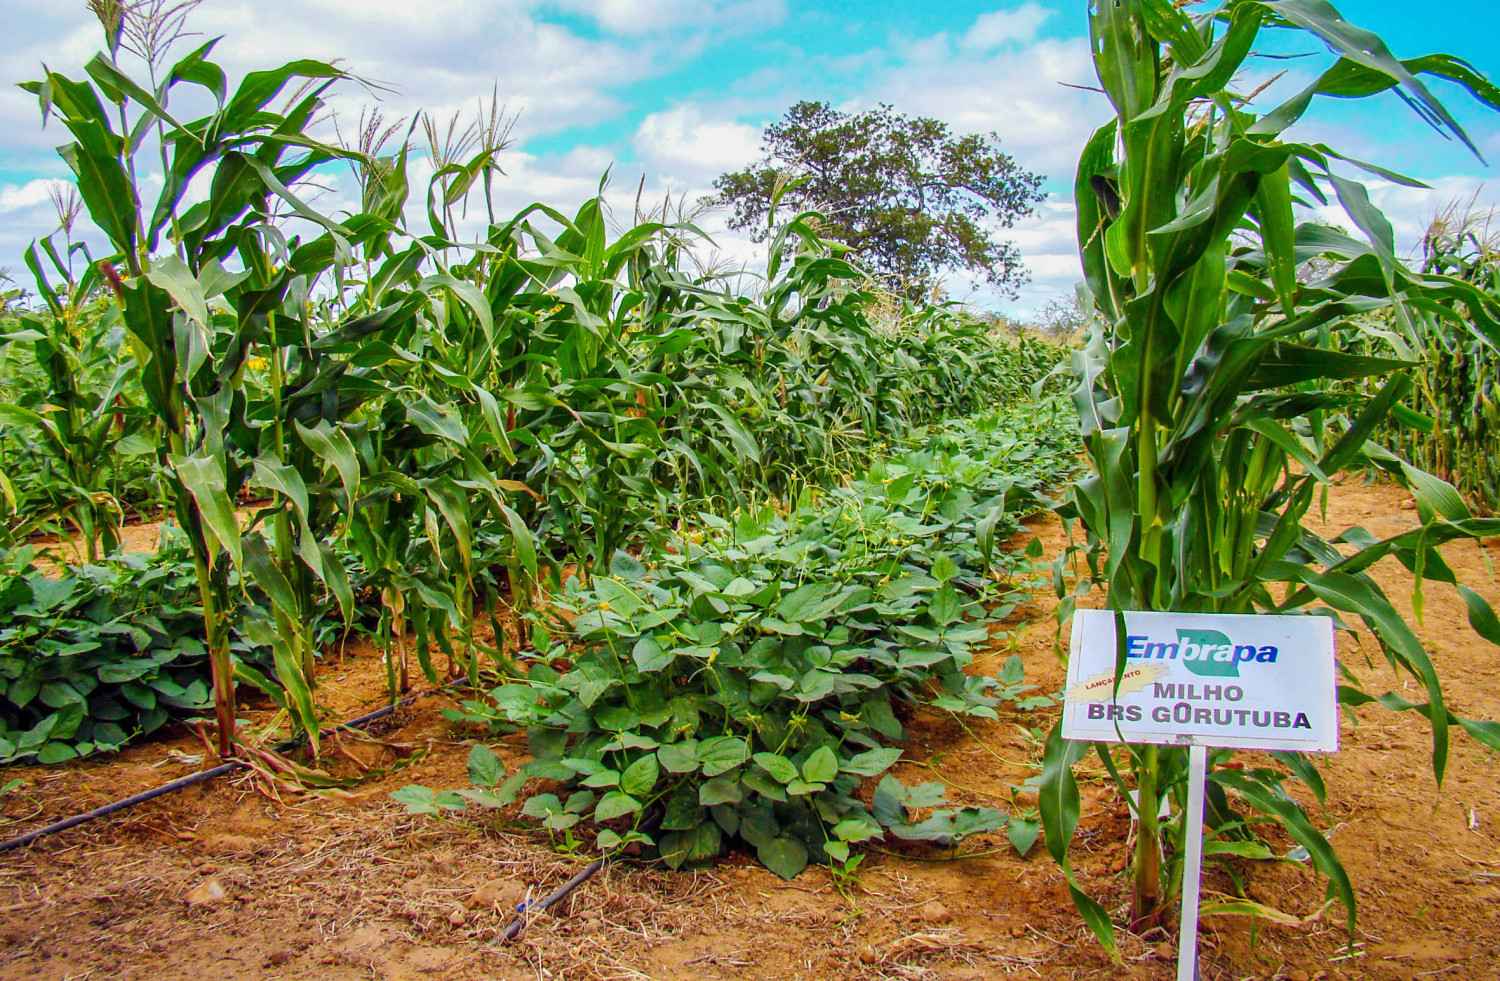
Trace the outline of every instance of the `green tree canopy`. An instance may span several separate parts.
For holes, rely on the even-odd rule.
[[[722,175],[715,182],[717,194],[705,199],[706,203],[732,206],[731,228],[752,231],[758,241],[766,238],[774,211],[820,211],[827,219],[826,233],[847,243],[864,266],[903,294],[914,295],[930,289],[942,269],[956,268],[979,274],[1008,297],[1029,278],[1015,245],[995,238],[995,232],[1034,212],[1033,205],[1046,197],[1039,189],[1043,177],[1025,170],[999,148],[999,134],[952,136],[947,125],[937,119],[908,117],[885,105],[856,115],[839,112],[825,103],[802,101],[766,129],[763,140],[764,160],[743,170]]]

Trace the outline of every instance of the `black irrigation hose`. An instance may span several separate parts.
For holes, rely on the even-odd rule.
[[[519,916],[510,924],[501,936],[501,941],[510,941],[518,937],[535,913],[543,912],[564,899],[576,888],[595,875],[604,865],[605,859],[601,856],[544,899],[525,905]]]
[[[41,837],[67,830],[169,793],[225,775],[244,766],[241,762],[228,762],[138,794],[52,824],[0,843],[0,853],[27,846]]]
[[[184,788],[205,782],[247,766],[241,761],[231,761],[170,782],[155,788],[35,830],[0,843],[0,854],[24,847],[45,836],[67,830]],[[575,889],[597,874],[605,863],[605,857],[595,860],[552,893],[540,901],[526,904],[500,938],[509,942],[520,935],[534,914],[544,912],[564,899]],[[409,696],[394,704],[382,707],[334,727],[335,731],[355,729],[389,715],[432,692],[423,692]],[[281,753],[299,745],[300,740],[293,740],[276,748]],[[654,825],[655,820],[648,820],[643,827]]]
[[[524,904],[518,908],[519,915],[500,936],[500,941],[511,941],[517,938],[530,922],[534,913],[543,912],[565,899],[571,892],[594,876],[605,865],[606,857],[601,856],[545,898],[535,902]],[[662,816],[659,812],[651,815],[639,826],[642,832],[648,834],[653,833]]]
[[[248,766],[241,761],[230,761],[170,782],[155,788],[32,831],[0,843],[0,854],[24,847],[45,836],[67,830],[170,793],[210,780]],[[354,729],[389,715],[401,708],[406,707],[430,692],[423,692],[409,696],[394,704],[385,706],[334,727],[335,731]],[[300,740],[292,740],[277,747],[277,752],[285,752],[299,745]]]

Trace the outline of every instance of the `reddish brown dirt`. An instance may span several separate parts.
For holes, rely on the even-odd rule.
[[[373,772],[343,792],[323,797],[300,796],[245,774],[155,801],[0,858],[0,980],[112,978],[526,979],[974,979],[1004,977],[1162,981],[1175,977],[1170,937],[1121,938],[1122,966],[1110,965],[1071,908],[1061,875],[1039,845],[1023,860],[999,838],[965,842],[965,859],[911,847],[903,855],[869,854],[855,881],[837,882],[818,869],[786,884],[737,856],[708,871],[678,874],[614,865],[575,893],[558,916],[541,916],[515,946],[495,942],[517,901],[552,888],[584,863],[507,817],[410,818],[386,795],[406,783],[461,788],[469,733],[443,719],[444,698],[434,695],[377,726],[370,739],[345,737],[325,754],[334,773]],[[1302,865],[1242,862],[1236,867],[1253,899],[1306,921],[1294,927],[1219,917],[1204,922],[1204,979],[1375,980],[1500,978],[1500,757],[1457,733],[1445,788],[1438,793],[1429,767],[1430,739],[1422,719],[1375,710],[1344,721],[1341,752],[1329,760],[1326,817],[1360,898],[1360,926],[1349,952],[1339,908],[1322,911],[1325,883]],[[1045,710],[968,725],[926,716],[914,720],[902,779],[945,779],[953,800],[1024,811],[1035,797],[1016,788],[1038,771],[1036,735],[1053,720]],[[113,760],[0,774],[23,785],[0,798],[1,834],[10,834],[192,772],[203,748],[189,735],[130,749]],[[1422,635],[1447,682],[1452,707],[1470,718],[1500,719],[1500,650],[1473,636],[1454,590],[1429,585]],[[1109,781],[1084,764],[1084,813],[1072,856],[1084,887],[1118,913],[1123,908],[1127,813]],[[1331,497],[1328,531],[1361,523],[1380,536],[1415,524],[1398,489],[1349,483]],[[1041,596],[1012,623],[1032,682],[1051,692],[1062,684],[1049,598]],[[357,648],[323,678],[331,708],[344,717],[378,703],[384,675],[373,652]],[[1340,637],[1341,657],[1375,691],[1416,687],[1389,672],[1370,639]],[[1500,551],[1463,543],[1444,550],[1460,577],[1500,605],[1490,564]],[[1409,574],[1388,561],[1374,575],[1408,614]],[[524,741],[510,736],[493,745],[509,766],[524,758]],[[1055,520],[1032,528],[1055,555],[1063,538]],[[1229,892],[1230,876],[1213,869],[1204,882],[1210,892]],[[217,886],[225,898],[203,906],[184,901]],[[998,646],[984,667],[994,670],[1010,652]],[[246,716],[263,725],[269,713],[251,709]]]

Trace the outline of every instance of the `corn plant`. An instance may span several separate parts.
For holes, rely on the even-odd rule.
[[[266,689],[316,742],[318,711],[313,692],[314,624],[333,602],[349,616],[353,591],[332,545],[360,520],[364,476],[389,469],[356,452],[356,442],[378,431],[378,443],[403,451],[433,443],[467,444],[455,412],[381,372],[386,359],[361,356],[391,348],[434,298],[393,275],[368,288],[369,310],[333,306],[328,320],[312,300],[327,280],[336,288],[351,267],[403,259],[390,256],[393,215],[399,214],[400,194],[392,208],[335,221],[310,207],[294,188],[319,166],[358,155],[319,142],[308,135],[328,86],[349,76],[328,64],[306,61],[248,75],[231,94],[224,71],[210,60],[212,41],[171,65],[153,90],[135,81],[116,63],[118,35],[89,65],[87,83],[52,72],[25,86],[74,139],[62,148],[88,212],[116,252],[100,266],[114,293],[162,443],[161,463],[176,515],[193,551],[212,666],[220,753],[232,752],[235,672],[228,646],[233,568],[264,591],[270,608],[251,632],[275,651],[276,684],[242,663],[238,674]],[[460,496],[449,475],[397,488],[430,502],[466,547],[467,523],[450,504]],[[147,206],[135,161],[152,126],[160,131],[166,182],[153,206]],[[214,111],[185,123],[174,116],[171,97],[182,86],[205,90]],[[232,503],[250,486],[271,494],[273,503],[243,527]],[[463,476],[491,488],[484,467],[458,450],[443,453],[467,464]],[[396,167],[367,160],[387,186],[397,181]],[[206,197],[189,204],[188,187],[196,177],[208,181]],[[291,218],[313,237],[292,235]],[[273,105],[292,86],[284,109]]]
[[[860,271],[843,257],[844,246],[820,237],[814,214],[790,219],[773,233],[766,282],[758,299],[727,293],[714,279],[694,280],[653,269],[657,282],[674,285],[680,301],[643,310],[635,341],[647,377],[656,381],[649,408],[666,444],[653,481],[676,488],[682,500],[717,500],[745,503],[766,492],[794,499],[799,488],[829,483],[869,462],[881,443],[912,428],[1000,401],[1023,390],[1035,376],[1014,370],[1019,352],[990,338],[984,325],[949,308],[901,307],[892,323],[883,323],[874,310],[878,301]]]
[[[244,485],[251,469],[230,429],[236,391],[257,334],[263,334],[286,297],[290,275],[273,270],[277,240],[267,222],[271,188],[282,188],[320,160],[312,154],[289,167],[280,159],[290,143],[265,141],[266,134],[293,136],[315,108],[317,100],[306,100],[288,117],[265,112],[269,102],[294,76],[338,77],[326,66],[307,66],[250,78],[230,100],[222,71],[207,60],[210,44],[177,63],[159,92],[149,92],[128,78],[113,60],[114,51],[99,55],[88,67],[92,83],[74,81],[53,72],[26,87],[39,97],[45,113],[60,118],[75,140],[60,151],[76,172],[79,190],[92,217],[118,255],[101,266],[114,289],[139,363],[144,393],[162,428],[165,471],[177,514],[193,550],[212,665],[221,754],[229,754],[234,730],[233,679],[228,647],[229,560],[239,565],[245,559],[231,492]],[[137,144],[127,127],[126,107],[173,126],[167,179],[156,208],[147,211],[135,178]],[[216,99],[217,111],[188,128],[175,123],[163,101],[177,83],[203,87]],[[216,178],[210,197],[184,216],[177,214],[189,179],[223,157],[230,162]],[[279,661],[287,680],[296,673],[294,652],[286,649]],[[171,253],[157,253],[164,231],[176,239]],[[233,256],[242,260],[244,271],[231,273],[222,261]],[[221,316],[238,330],[217,337]],[[105,107],[119,108],[121,127],[116,129]],[[229,309],[216,316],[209,301]],[[276,590],[290,606],[295,600]]]
[[[1434,772],[1440,784],[1455,721],[1494,746],[1495,730],[1452,717],[1428,653],[1366,570],[1380,558],[1393,555],[1416,573],[1418,613],[1423,580],[1455,581],[1435,546],[1457,538],[1494,534],[1498,523],[1473,518],[1451,486],[1369,441],[1377,426],[1411,387],[1408,362],[1342,352],[1318,338],[1361,329],[1361,315],[1381,309],[1403,319],[1417,308],[1458,324],[1488,347],[1500,342],[1497,301],[1461,278],[1407,269],[1396,257],[1392,230],[1360,184],[1336,172],[1340,165],[1359,166],[1407,184],[1411,181],[1345,158],[1325,145],[1293,142],[1284,134],[1319,94],[1355,98],[1395,89],[1434,125],[1468,144],[1468,137],[1417,76],[1427,72],[1456,82],[1490,105],[1500,106],[1496,90],[1466,63],[1443,54],[1400,63],[1376,37],[1347,23],[1324,0],[1230,0],[1194,16],[1168,0],[1111,0],[1090,4],[1095,67],[1117,117],[1098,130],[1082,152],[1077,179],[1080,251],[1098,319],[1086,348],[1075,355],[1078,405],[1091,472],[1071,490],[1070,509],[1087,531],[1080,591],[1102,582],[1112,610],[1317,612],[1359,620],[1372,630],[1390,664],[1418,680],[1428,700],[1420,707],[1383,695],[1384,704],[1417,710],[1432,722]],[[1171,907],[1177,878],[1162,843],[1187,832],[1180,819],[1157,821],[1163,799],[1184,803],[1186,748],[1129,745],[1126,773],[1103,744],[1093,747],[1123,789],[1133,788],[1138,829],[1127,923],[1137,931],[1160,926]],[[1219,751],[1209,775],[1209,819],[1215,833],[1244,836],[1243,806],[1277,821],[1306,849],[1355,924],[1354,891],[1334,851],[1284,784],[1301,779],[1321,800],[1323,783],[1306,758],[1276,753],[1276,766],[1234,768]],[[1347,467],[1368,462],[1382,468],[1415,495],[1422,528],[1380,541],[1359,527],[1326,541],[1302,524],[1321,486]],[[1339,59],[1300,94],[1265,113],[1255,113],[1233,86],[1264,29],[1293,29],[1327,45]],[[1065,742],[1055,729],[1047,742],[1041,804],[1048,849],[1064,867],[1080,807],[1072,767],[1091,747]],[[1297,204],[1338,200],[1364,239],[1296,219]],[[1109,913],[1067,871],[1074,901],[1102,942],[1114,952]],[[1460,585],[1477,632],[1500,643],[1500,625],[1479,595]],[[1335,386],[1340,380],[1385,377],[1372,397],[1356,399]],[[1369,702],[1346,660],[1340,698],[1350,707]],[[1224,853],[1249,854],[1244,842],[1223,841]],[[1316,277],[1298,275],[1310,259],[1321,259]]]
[[[65,259],[50,236],[28,250],[26,261],[35,278],[41,307],[17,312],[17,329],[0,335],[0,345],[27,350],[36,373],[32,383],[10,393],[0,407],[0,420],[13,427],[6,461],[32,499],[29,520],[18,522],[12,533],[20,536],[48,524],[63,532],[76,531],[83,544],[83,558],[92,564],[116,549],[124,510],[122,479],[126,468],[122,445],[128,440],[144,442],[142,431],[146,419],[134,401],[134,367],[119,356],[123,340],[116,311],[98,296],[103,281],[82,243],[68,246]],[[75,279],[71,260],[75,251],[84,258],[81,274]]]
[[[1500,394],[1496,388],[1500,373],[1500,352],[1460,324],[1428,313],[1412,317],[1409,345],[1422,362],[1414,389],[1403,407],[1410,409],[1386,428],[1394,447],[1425,469],[1449,480],[1474,503],[1492,514],[1500,508]],[[1500,296],[1500,242],[1489,226],[1492,216],[1453,206],[1433,219],[1423,240],[1421,270],[1458,278],[1494,296]]]

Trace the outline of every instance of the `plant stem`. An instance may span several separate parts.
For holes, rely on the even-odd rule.
[[[1138,786],[1136,815],[1138,824],[1130,921],[1132,930],[1140,932],[1157,925],[1160,915],[1161,862],[1158,773],[1160,752],[1155,745],[1141,748],[1140,762],[1136,769]]]

